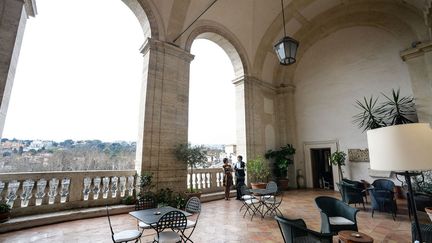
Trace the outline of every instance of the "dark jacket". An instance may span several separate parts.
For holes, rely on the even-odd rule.
[[[234,167],[235,171],[235,175],[237,179],[244,179],[245,177],[245,162],[241,161],[240,168],[237,167],[237,162]]]

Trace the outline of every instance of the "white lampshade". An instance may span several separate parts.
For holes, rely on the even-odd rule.
[[[414,123],[412,124],[396,125],[377,129],[369,130],[367,133],[370,163],[370,168],[374,170],[395,171],[413,171],[432,170],[432,129],[428,123]]]

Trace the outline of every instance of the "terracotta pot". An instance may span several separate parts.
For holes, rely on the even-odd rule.
[[[289,179],[283,178],[279,178],[278,181],[278,188],[281,190],[288,190],[289,186],[288,188],[289,183]]]
[[[265,189],[267,184],[268,183],[259,182],[255,182],[257,183],[251,183],[252,190],[253,189]]]
[[[0,223],[2,223],[8,221],[10,218],[10,212],[2,212],[4,213],[0,213]]]
[[[426,207],[425,210],[432,222],[432,207]]]

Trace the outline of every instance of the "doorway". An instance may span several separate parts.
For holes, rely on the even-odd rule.
[[[314,148],[310,150],[311,156],[312,173],[313,181],[313,188],[330,189],[334,190],[333,186],[334,184],[332,167],[330,162],[331,148]]]

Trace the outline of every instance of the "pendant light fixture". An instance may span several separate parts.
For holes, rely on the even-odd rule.
[[[296,56],[299,43],[298,41],[286,35],[285,21],[283,0],[281,0],[282,11],[283,23],[284,33],[284,37],[280,40],[274,45],[274,49],[278,57],[280,64],[284,65],[288,65],[292,64],[296,62]]]

